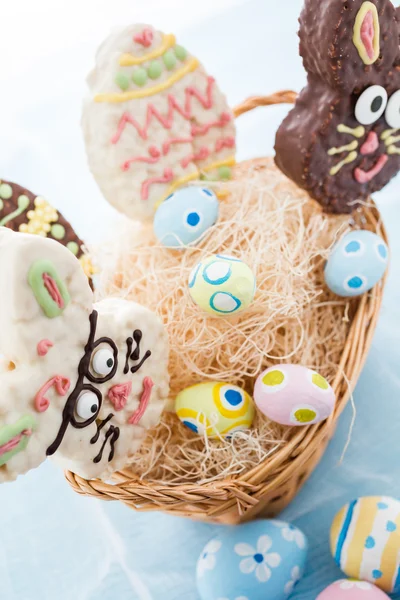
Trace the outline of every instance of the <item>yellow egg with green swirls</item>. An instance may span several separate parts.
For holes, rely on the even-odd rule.
[[[201,308],[209,313],[219,316],[225,316],[237,313],[247,308],[253,300],[256,288],[256,279],[254,273],[246,263],[239,259],[231,256],[218,254],[210,256],[196,265],[189,276],[189,292],[194,302]]]
[[[224,437],[230,437],[234,432],[247,430],[251,427],[255,412],[253,400],[244,390],[237,386],[223,382],[205,382],[188,387],[177,395],[175,407],[177,415],[184,425],[200,435],[206,433],[209,438]]]

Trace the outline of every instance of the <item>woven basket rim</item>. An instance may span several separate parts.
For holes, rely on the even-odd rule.
[[[292,498],[316,466],[333,434],[339,417],[351,396],[369,351],[379,315],[387,275],[387,271],[381,282],[357,300],[357,304],[338,368],[337,374],[332,384],[337,400],[334,412],[326,421],[318,424],[299,428],[288,441],[255,467],[241,474],[225,479],[203,484],[192,483],[174,484],[150,481],[136,477],[130,472],[120,471],[113,475],[113,483],[96,480],[87,480],[69,471],[65,471],[66,480],[76,492],[105,500],[119,500],[136,510],[161,510],[178,515],[207,520],[218,520],[222,522],[237,522],[242,514],[248,512],[247,518],[253,516],[260,503],[277,500],[272,495],[282,488],[288,487],[288,497]],[[285,90],[266,96],[252,96],[234,109],[233,114],[237,117],[258,107],[285,103],[293,104],[297,97],[296,92]],[[361,209],[368,224],[388,243],[387,234],[376,205],[371,199],[368,205]],[[233,511],[240,517],[223,518]],[[303,469],[309,463],[310,469]]]

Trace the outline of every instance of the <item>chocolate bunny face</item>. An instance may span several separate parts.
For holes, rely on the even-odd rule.
[[[168,391],[168,341],[162,325],[150,311],[134,303],[119,299],[107,299],[93,305],[93,295],[85,275],[77,259],[66,249],[56,242],[38,236],[19,234],[3,229],[0,233],[0,286],[2,290],[0,320],[0,353],[3,357],[3,368],[0,372],[0,481],[13,480],[17,475],[37,466],[48,456],[53,456],[57,462],[86,478],[106,478],[114,471],[125,466],[139,447],[147,429],[158,422]]]
[[[276,138],[276,165],[288,176],[320,203],[328,212],[349,213],[372,193],[381,189],[400,170],[400,74],[399,25],[395,8],[389,0],[307,0],[300,21],[300,50],[308,76],[308,83],[300,95],[294,108],[280,126]]]

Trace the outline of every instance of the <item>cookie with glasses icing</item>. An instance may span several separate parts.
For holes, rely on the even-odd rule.
[[[49,456],[65,467],[86,478],[107,478],[115,471],[125,466],[140,446],[148,428],[157,424],[169,391],[168,368],[168,340],[163,326],[156,316],[147,309],[135,303],[115,298],[94,303],[92,290],[79,262],[71,252],[55,241],[35,235],[16,233],[0,227],[0,287],[2,291],[0,302],[0,355],[2,359],[0,374],[0,481],[7,481],[39,465]]]

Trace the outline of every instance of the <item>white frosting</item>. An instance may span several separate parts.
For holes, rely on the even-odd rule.
[[[126,75],[131,83],[127,92],[144,90],[161,84],[187,65],[194,58],[188,53],[184,61],[177,60],[176,66],[170,70],[165,67],[162,56],[156,59],[162,66],[162,73],[156,80],[149,79],[141,88],[132,82],[132,73],[140,67],[148,68],[153,60],[148,60],[139,66],[120,66],[119,61],[122,54],[129,53],[135,56],[143,56],[160,47],[163,37],[162,33],[144,25],[134,25],[111,35],[102,45],[97,54],[95,68],[88,77],[89,95],[84,104],[82,124],[90,168],[106,199],[120,211],[132,218],[143,219],[153,217],[155,206],[169,190],[170,183],[157,183],[150,186],[148,200],[142,198],[142,184],[150,178],[164,177],[165,169],[172,169],[174,181],[192,174],[212,163],[226,159],[235,154],[235,148],[216,149],[217,142],[223,138],[235,138],[235,127],[232,115],[225,98],[214,82],[212,89],[212,105],[208,110],[194,97],[190,97],[191,119],[186,119],[177,110],[173,110],[173,120],[170,128],[163,127],[159,120],[153,116],[145,140],[133,125],[128,122],[117,143],[112,142],[124,114],[131,114],[141,127],[145,125],[150,104],[162,115],[166,117],[169,111],[169,98],[173,97],[181,107],[185,106],[187,99],[186,91],[191,87],[197,88],[203,98],[207,96],[208,76],[201,64],[163,91],[138,99],[132,99],[121,102],[96,102],[95,97],[100,94],[123,94],[115,79],[117,72]],[[192,136],[192,124],[203,125],[219,120],[223,114],[230,115],[231,120],[222,127],[211,127],[204,135]],[[125,172],[121,167],[128,160],[134,157],[150,157],[149,147],[156,148],[160,153],[160,158],[154,163],[135,161]],[[151,46],[146,48],[133,41],[134,36],[146,27],[152,31],[154,36]],[[192,143],[175,143],[164,153],[164,144],[173,138],[192,138]],[[182,164],[182,160],[197,154],[205,148],[210,152],[205,160],[197,159]],[[215,170],[209,174],[215,175]]]
[[[163,326],[156,316],[147,309],[135,303],[116,298],[104,300],[94,305],[92,291],[77,259],[60,244],[49,239],[12,232],[3,228],[0,232],[0,353],[3,367],[0,371],[0,430],[5,425],[13,425],[26,415],[32,416],[36,423],[26,448],[13,456],[0,469],[0,481],[12,480],[19,474],[37,466],[45,460],[48,447],[54,442],[62,423],[64,407],[78,380],[78,367],[84,354],[90,331],[89,317],[93,310],[99,312],[95,340],[104,337],[111,338],[118,348],[118,365],[114,378],[102,384],[92,383],[85,378],[83,383],[90,384],[102,394],[102,405],[96,418],[97,422],[114,415],[103,428],[96,443],[89,443],[97,431],[96,421],[84,428],[76,428],[70,423],[54,458],[60,464],[86,478],[107,478],[112,472],[125,466],[139,447],[147,429],[157,424],[169,391],[168,364],[168,341]],[[36,260],[50,260],[67,287],[71,300],[60,316],[48,318],[38,303],[28,280],[30,268]],[[151,355],[137,372],[124,374],[127,351],[127,339],[139,328],[143,334],[140,346],[140,359],[150,349]],[[43,413],[37,410],[35,398],[39,390],[49,381],[57,375],[70,381],[70,391],[62,397],[57,391],[56,386],[51,386],[45,395],[50,405]],[[137,425],[128,424],[129,419],[139,406],[145,376],[154,383],[147,409]],[[120,428],[120,435],[115,444],[114,458],[109,462],[110,440],[106,444],[101,462],[93,463],[110,425]],[[116,410],[108,395],[111,387],[127,383],[130,392],[123,410]],[[38,342],[48,339],[53,345],[43,357],[37,351]],[[10,360],[16,365],[14,370],[6,370]],[[109,348],[106,343],[97,349]],[[138,363],[130,360],[129,367]]]

